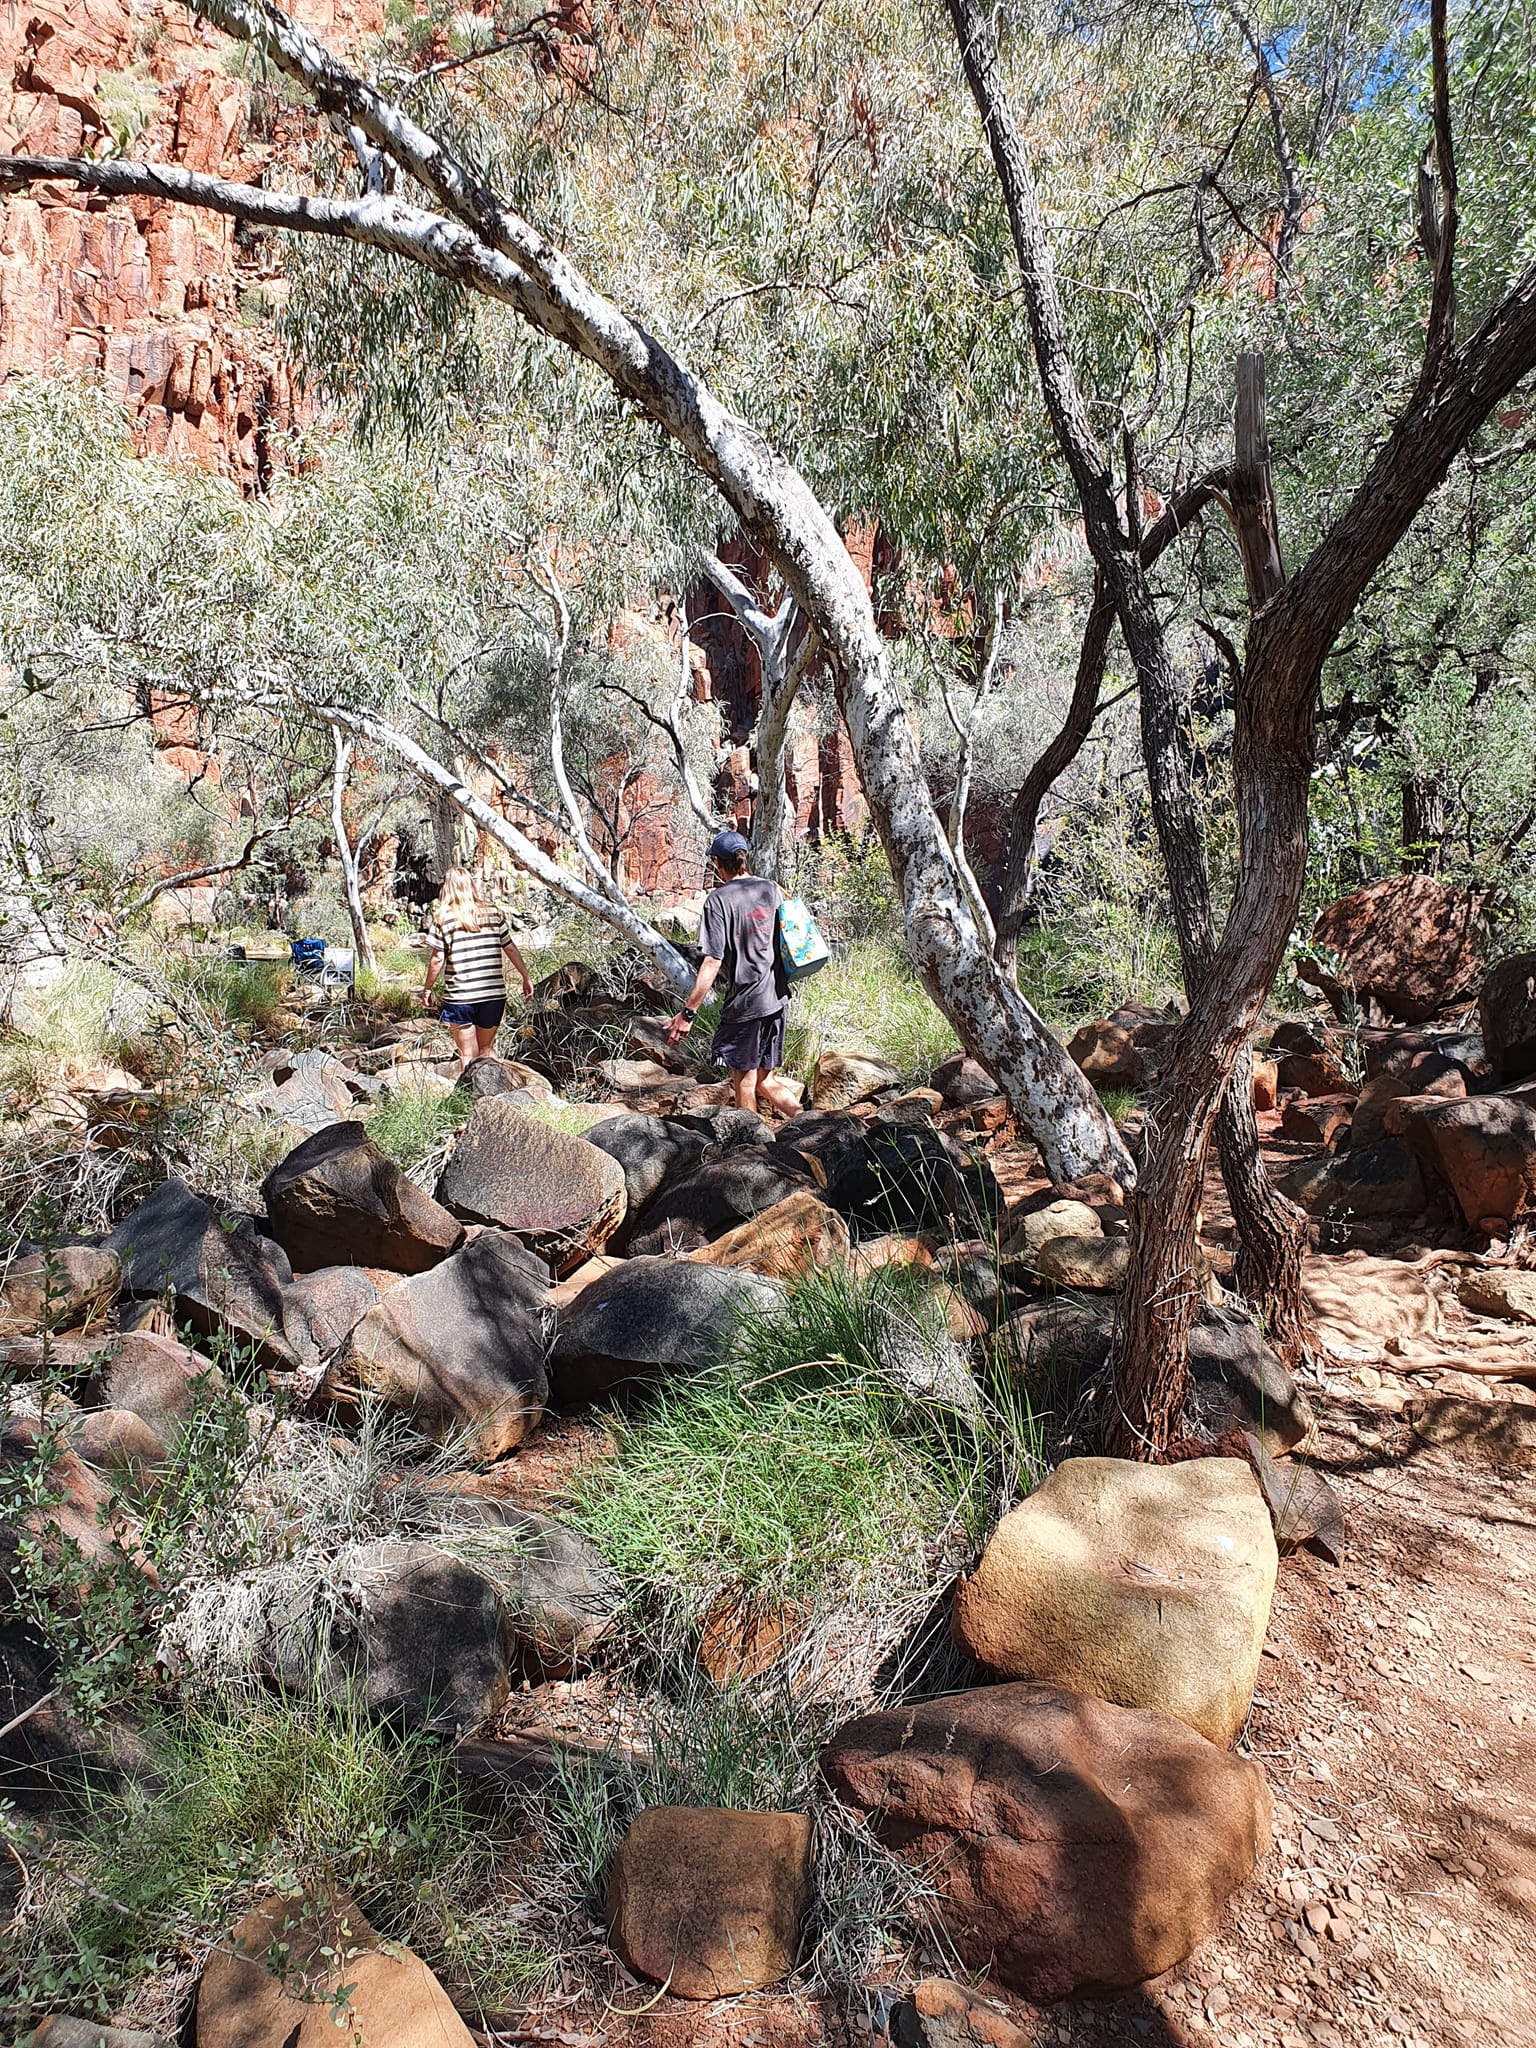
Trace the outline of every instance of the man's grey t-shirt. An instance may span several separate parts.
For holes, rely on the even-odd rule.
[[[748,875],[726,882],[706,897],[699,939],[705,955],[722,960],[722,979],[731,990],[721,1012],[720,1030],[776,1013],[787,999],[778,985],[777,966],[776,914],[782,894],[774,882]]]

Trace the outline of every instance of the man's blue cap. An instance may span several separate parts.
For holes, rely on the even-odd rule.
[[[708,851],[708,858],[717,861],[738,856],[750,850],[749,841],[745,836],[735,830],[722,830],[713,838]]]

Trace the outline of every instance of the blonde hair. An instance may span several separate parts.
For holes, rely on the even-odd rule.
[[[468,931],[484,930],[494,922],[499,912],[479,894],[472,874],[464,867],[454,866],[446,870],[438,897],[430,913],[431,921],[441,928],[451,924]]]

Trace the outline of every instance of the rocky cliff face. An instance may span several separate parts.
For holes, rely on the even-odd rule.
[[[107,201],[46,184],[0,203],[0,375],[63,368],[101,373],[110,392],[133,408],[140,445],[229,473],[249,487],[259,483],[269,460],[268,438],[294,419],[294,387],[268,322],[281,291],[275,252],[224,219],[152,201]],[[276,155],[300,148],[300,137],[274,100],[260,99],[227,67],[229,46],[175,0],[0,0],[0,149],[58,156],[119,151],[242,180],[257,180]],[[292,10],[341,49],[379,27],[380,0],[301,0]]]

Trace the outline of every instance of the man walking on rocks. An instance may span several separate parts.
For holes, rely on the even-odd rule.
[[[689,997],[668,1025],[667,1042],[674,1047],[687,1034],[723,969],[728,989],[711,1047],[714,1062],[729,1069],[734,1102],[738,1108],[760,1113],[765,1107],[788,1117],[797,1114],[801,1103],[791,1085],[774,1072],[782,1061],[789,991],[778,960],[777,915],[782,896],[776,884],[748,873],[749,843],[739,832],[727,830],[716,834],[707,855],[720,883],[706,898],[699,934],[704,956]]]

